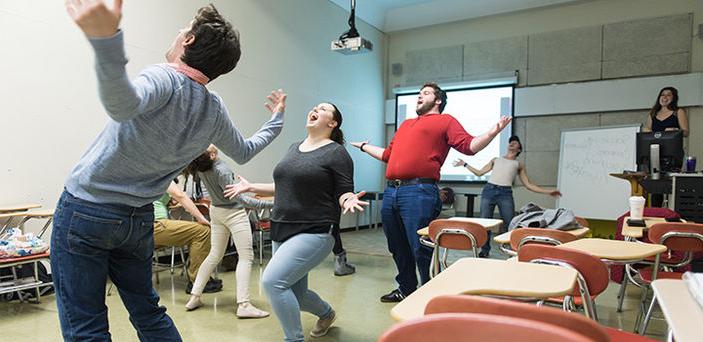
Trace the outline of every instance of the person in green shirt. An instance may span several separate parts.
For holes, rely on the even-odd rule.
[[[178,187],[176,183],[172,182],[163,196],[153,203],[154,207],[154,243],[156,248],[188,245],[190,259],[187,272],[189,281],[185,293],[190,293],[200,267],[210,251],[211,241],[210,223],[186,194]],[[196,221],[173,220],[168,218],[168,206],[172,199],[181,205],[186,212],[193,216]],[[210,278],[203,291],[207,293],[219,292],[222,288],[222,280]]]

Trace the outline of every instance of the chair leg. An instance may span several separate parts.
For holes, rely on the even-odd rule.
[[[170,274],[174,274],[175,256],[175,247],[171,247],[171,257],[170,270]]]
[[[182,266],[182,271],[181,276],[184,276],[182,275],[187,274],[187,266],[188,260],[185,258],[184,251],[183,247],[179,247],[180,254],[181,258]]]
[[[35,282],[39,282],[38,265],[38,260],[35,260],[33,264],[34,264],[34,280]],[[40,297],[41,293],[40,292],[40,288],[38,284],[35,288],[36,294],[36,303],[40,303]]]
[[[258,243],[259,247],[259,264],[260,266],[263,265],[263,231],[261,230],[259,230],[259,239]]]
[[[634,331],[635,333],[639,333],[639,328],[643,321],[644,316],[646,311],[646,300],[648,296],[648,286],[643,285],[641,288],[641,292],[640,309],[637,316],[635,320],[635,326]]]
[[[155,276],[157,286],[160,282],[159,278],[158,261],[158,254],[156,250],[155,250],[153,255],[152,268],[152,272]]]
[[[617,312],[622,312],[622,307],[624,300],[625,293],[627,285],[628,285],[629,279],[625,273],[623,273],[623,277],[620,288],[618,296],[618,301]],[[627,272],[627,268],[625,266],[625,272]]]
[[[646,314],[643,319],[640,329],[640,335],[644,335],[646,332],[647,327],[653,311],[653,309],[657,301],[656,296],[653,296],[649,307]]]

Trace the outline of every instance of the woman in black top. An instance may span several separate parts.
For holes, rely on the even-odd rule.
[[[654,105],[651,109],[643,130],[645,132],[660,132],[674,130],[682,130],[684,136],[688,136],[689,132],[689,127],[687,118],[684,109],[678,107],[678,92],[676,88],[672,87],[666,87],[661,89]]]
[[[314,338],[325,335],[336,317],[335,311],[314,292],[308,289],[307,273],[324,260],[333,248],[334,240],[332,233],[339,229],[340,213],[364,209],[360,206],[369,204],[360,200],[365,192],[354,193],[352,160],[343,145],[344,141],[341,129],[342,117],[336,106],[330,103],[320,103],[308,113],[306,127],[308,134],[303,142],[294,143],[273,171],[274,184],[252,184],[242,179],[239,183],[227,187],[225,195],[229,197],[244,192],[254,192],[261,195],[274,195],[274,205],[271,215],[271,233],[274,254],[262,276],[262,283],[284,332],[286,341],[304,341],[299,311],[306,311],[320,317],[310,333]]]
[[[678,92],[676,88],[672,87],[666,87],[661,89],[654,105],[650,111],[643,129],[644,132],[660,132],[676,130],[681,130],[684,136],[688,136],[689,132],[689,126],[685,111],[678,107]],[[652,193],[650,197],[651,206],[656,207],[661,207],[663,203],[663,195]]]

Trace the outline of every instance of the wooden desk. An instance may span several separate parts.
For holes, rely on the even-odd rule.
[[[507,232],[499,235],[493,238],[494,241],[500,244],[509,244],[510,242],[511,231]],[[587,235],[591,228],[585,227],[581,228],[567,231],[563,231],[572,234],[578,238],[582,238],[586,235]]]
[[[651,226],[657,223],[663,223],[667,221],[663,218],[655,217],[644,217],[646,227],[632,227],[628,225],[627,220],[630,217],[625,217],[623,222],[622,235],[626,237],[638,239],[643,237],[643,231],[647,229],[651,228]]]
[[[560,248],[567,248],[576,249],[593,255],[609,263],[623,264],[636,262],[652,256],[658,255],[666,251],[667,247],[663,245],[615,240],[592,238],[587,238],[569,242],[555,247]]]
[[[30,203],[21,203],[23,204],[7,205],[0,206],[0,213],[8,213],[12,212],[25,211],[31,209],[40,208],[41,206],[40,204]]]
[[[28,214],[25,212],[20,211],[18,212],[17,212],[0,213],[0,233],[2,233],[6,228],[10,227],[15,218],[19,218],[24,217]]]
[[[459,260],[418,289],[391,309],[391,316],[395,319],[400,321],[423,316],[425,307],[429,300],[440,295],[472,294],[495,295],[519,297],[540,298],[560,297],[572,293],[576,280],[576,270],[554,266],[519,262],[509,262],[501,260],[472,258],[464,258]]]
[[[692,297],[687,287],[686,282],[682,280],[666,279],[662,279],[653,281],[652,286],[655,295],[663,313],[676,341],[679,342],[697,342],[703,340],[703,332],[701,329],[701,323],[703,323],[703,310]]]
[[[459,217],[452,217],[448,219],[461,222],[470,222],[478,224],[482,226],[487,230],[496,231],[499,229],[502,224],[502,220],[498,219],[475,218]],[[429,227],[425,227],[418,230],[416,234],[423,236],[429,236]]]
[[[611,173],[608,175],[618,178],[626,180],[630,183],[631,187],[631,196],[642,196],[646,198],[646,192],[644,188],[640,182],[646,177],[646,173],[642,172],[635,172],[633,173]]]

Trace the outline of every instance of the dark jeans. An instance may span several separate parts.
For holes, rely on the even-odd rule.
[[[507,231],[508,226],[514,215],[515,210],[512,189],[510,186],[501,186],[489,183],[487,183],[482,190],[481,199],[481,205],[480,214],[482,218],[493,218],[493,214],[496,206],[498,207],[501,219],[504,221],[500,231],[502,233]],[[492,232],[488,230],[488,241],[482,246],[481,251],[486,254],[491,250],[490,242],[492,238]]]
[[[429,269],[432,250],[420,244],[417,230],[426,226],[439,215],[441,208],[438,188],[436,184],[417,184],[397,187],[391,186],[387,187],[384,193],[381,212],[383,229],[388,243],[388,248],[392,255],[398,271],[396,278],[400,291],[407,296],[417,288],[418,282],[416,271],[416,265],[422,285],[430,280]]]
[[[129,314],[129,318],[141,341],[181,341],[180,336],[173,322],[166,313],[166,308],[158,305],[159,298],[152,285],[153,224],[154,218],[152,205],[136,208],[123,205],[97,204],[79,199],[64,191],[57,205],[51,240],[51,263],[59,317],[63,336],[65,341],[109,341],[111,337],[108,329],[107,308],[105,304],[105,295],[107,276],[113,281]]]

